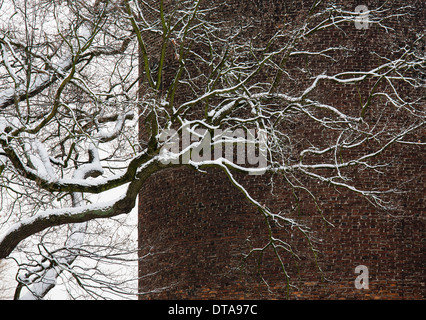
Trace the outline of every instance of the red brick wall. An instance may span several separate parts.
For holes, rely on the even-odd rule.
[[[243,256],[252,248],[265,245],[268,231],[260,214],[229,181],[219,170],[211,169],[203,174],[187,168],[174,168],[155,174],[141,190],[139,206],[139,240],[141,248],[139,271],[141,278],[139,284],[142,299],[240,299],[287,298],[286,281],[276,259],[270,250],[265,252],[259,269],[259,254],[254,254],[244,261]],[[391,161],[392,165],[382,175],[354,168],[352,173],[360,186],[394,186],[408,180],[403,186],[407,193],[393,195],[393,201],[400,208],[397,215],[378,210],[358,195],[342,189],[337,190],[301,177],[320,200],[325,217],[334,227],[324,223],[313,202],[306,194],[300,193],[300,207],[296,217],[310,227],[314,237],[322,240],[314,244],[319,254],[316,262],[306,240],[300,232],[276,228],[276,235],[292,243],[298,258],[282,252],[283,262],[290,277],[289,298],[294,299],[421,299],[425,298],[424,247],[424,146],[404,146],[396,146],[383,154],[381,160]],[[376,27],[359,31],[352,25],[344,25],[343,30],[334,30],[306,42],[306,47],[319,49],[331,44],[345,44],[355,49],[350,56],[343,56],[334,64],[320,58],[309,59],[307,67],[314,72],[320,70],[363,69],[378,63],[369,51],[384,52],[413,36],[415,30],[424,30],[424,10],[419,3],[412,16],[392,21],[395,31],[387,33]],[[222,17],[258,17],[258,29],[267,38],[285,15],[289,19],[302,15],[312,1],[235,1],[227,1],[228,6],[217,14]],[[274,189],[271,194],[270,176],[236,176],[255,197],[279,212],[296,204],[287,185],[277,177],[273,177]],[[329,86],[316,94],[346,107],[354,112],[359,112],[359,94],[364,97],[368,91],[364,88]],[[327,142],[321,129],[304,122],[295,124],[287,129],[293,134],[300,136],[302,145],[304,138]],[[369,289],[356,289],[354,283],[356,277],[355,268],[359,265],[366,265],[369,271]],[[342,1],[350,11],[358,4],[374,5],[372,1]],[[296,68],[301,61],[295,59],[287,68]],[[382,111],[388,108],[376,103],[372,108]],[[404,121],[396,113],[393,122]],[[367,116],[374,117],[376,113],[372,112]],[[287,90],[285,82],[281,88]],[[156,293],[151,290],[163,289]]]

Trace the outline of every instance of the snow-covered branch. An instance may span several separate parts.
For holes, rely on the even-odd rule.
[[[289,242],[277,238],[271,231],[277,226],[296,230],[312,245],[309,231],[298,220],[267,208],[237,181],[234,172],[271,178],[279,175],[292,191],[306,192],[320,212],[318,200],[307,180],[357,193],[382,209],[389,205],[380,197],[395,191],[393,187],[379,189],[360,184],[352,168],[380,174],[390,165],[380,157],[399,144],[422,146],[425,115],[423,91],[425,87],[424,31],[409,37],[403,45],[390,42],[388,46],[362,51],[367,58],[365,65],[352,64],[359,50],[346,35],[358,32],[354,25],[360,17],[357,11],[326,1],[316,1],[311,9],[274,26],[270,34],[258,35],[258,21],[242,16],[237,25],[233,18],[216,14],[227,4],[220,1],[101,1],[49,2],[31,1],[32,10],[26,11],[20,1],[4,1],[0,23],[0,189],[11,198],[9,207],[0,213],[0,258],[10,257],[20,249],[19,244],[42,233],[56,232],[56,227],[69,225],[72,231],[62,243],[70,251],[62,255],[54,245],[45,247],[50,259],[38,259],[37,267],[20,276],[21,284],[29,289],[28,297],[42,298],[55,284],[60,272],[54,264],[60,264],[73,275],[73,265],[87,240],[88,222],[110,218],[130,212],[143,185],[151,175],[166,168],[185,166],[203,172],[208,168],[216,168],[258,209],[270,231],[267,244],[252,251],[273,250],[287,278],[279,250],[297,256]],[[396,32],[390,22],[409,15],[410,5],[393,10],[385,5],[369,9],[369,23],[385,34]],[[93,195],[101,195],[114,190],[118,196],[112,201],[91,203]],[[343,34],[341,43],[330,42],[324,35]]]

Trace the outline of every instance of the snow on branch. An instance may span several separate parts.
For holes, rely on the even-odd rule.
[[[274,212],[253,196],[237,181],[235,172],[269,178],[281,177],[295,196],[295,190],[305,192],[322,214],[314,189],[306,180],[359,194],[380,208],[389,206],[381,196],[396,191],[393,187],[380,189],[358,185],[359,177],[349,169],[356,168],[381,175],[390,164],[380,158],[399,144],[417,147],[425,145],[421,133],[424,128],[424,71],[423,30],[404,39],[405,45],[390,42],[387,47],[357,48],[350,37],[363,35],[354,25],[361,16],[353,9],[317,0],[310,10],[297,12],[297,16],[278,25],[268,34],[258,36],[257,28],[263,23],[254,18],[221,16],[219,11],[225,3],[196,1],[130,1],[58,2],[33,1],[27,5],[32,8],[26,17],[20,2],[12,2],[15,14],[10,14],[11,23],[0,19],[0,188],[13,198],[6,221],[1,224],[0,258],[10,257],[21,241],[41,232],[55,232],[51,227],[69,224],[74,231],[63,243],[76,254],[66,258],[58,254],[52,258],[71,268],[85,240],[87,221],[112,217],[130,212],[143,185],[152,174],[168,168],[189,167],[205,173],[206,168],[215,168],[228,177],[229,181],[261,214],[269,231],[267,244],[252,251],[273,250],[288,281],[288,275],[279,251],[283,250],[297,258],[291,243],[275,236],[271,231],[277,226],[294,230],[306,238],[315,256],[310,230],[282,211]],[[369,23],[385,34],[397,32],[387,21],[407,18],[413,8],[407,6],[392,10],[385,4],[377,8],[368,8]],[[34,297],[43,297],[56,282],[58,274],[50,264],[33,273],[42,279],[42,270],[50,280],[46,286],[23,276],[21,284],[27,286]],[[115,200],[94,204],[89,203],[90,196],[123,187],[127,190]],[[359,60],[358,49],[368,57],[365,66],[351,63]],[[341,44],[327,39],[338,34]],[[22,208],[20,215],[13,211],[14,205]]]

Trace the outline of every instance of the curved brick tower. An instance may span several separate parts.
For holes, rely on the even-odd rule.
[[[251,248],[266,245],[267,233],[262,216],[229,181],[222,172],[212,169],[203,174],[187,168],[181,167],[166,170],[153,175],[140,193],[139,211],[140,275],[139,287],[142,299],[237,299],[286,298],[286,281],[276,260],[270,252],[264,252],[259,269],[260,255],[244,258]],[[323,241],[314,244],[319,251],[316,261],[302,235],[292,235],[283,230],[280,236],[291,241],[299,256],[283,255],[284,264],[294,286],[289,289],[290,299],[335,299],[339,298],[358,299],[421,299],[425,297],[424,214],[424,146],[400,145],[386,151],[381,157],[392,164],[384,174],[368,174],[361,170],[356,173],[360,185],[378,185],[384,182],[390,186],[409,180],[402,187],[410,192],[396,195],[395,202],[403,210],[399,216],[391,216],[375,209],[364,199],[350,192],[311,183],[310,188],[320,200],[324,214],[334,227],[325,223],[308,196],[302,194],[297,217],[315,231],[315,236]],[[412,1],[414,6],[409,17],[402,17],[391,21],[395,30],[387,32],[374,26],[365,30],[358,30],[352,25],[345,25],[343,30],[333,30],[309,41],[306,45],[318,50],[333,45],[344,45],[354,49],[353,54],[327,67],[330,72],[344,64],[344,69],[353,70],[371,67],[376,64],[369,52],[386,50],[388,42],[397,42],[425,29],[425,12],[419,1]],[[241,19],[250,16],[256,24],[256,30],[267,38],[283,20],[295,19],[310,7],[312,1],[295,1],[231,0],[216,15],[231,18],[237,25]],[[274,178],[274,189],[271,194],[270,176],[248,176],[238,175],[238,179],[257,199],[261,199],[269,207],[277,209],[294,205],[294,199],[284,183],[279,185],[279,178]],[[368,93],[362,88],[329,86],[321,94],[331,101],[338,101],[349,108],[358,108],[359,97]],[[304,122],[288,129],[294,134],[321,139],[321,132]],[[362,264],[368,268],[369,289],[357,289],[354,284],[357,274],[354,269]],[[295,61],[294,69],[301,63],[313,70],[324,68],[323,61],[313,59],[308,61]],[[363,1],[342,1],[350,11]],[[394,6],[408,4],[404,1],[394,1]],[[395,125],[404,120],[394,117]],[[374,0],[365,4],[374,7]]]

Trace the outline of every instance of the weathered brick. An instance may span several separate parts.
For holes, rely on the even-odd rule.
[[[243,262],[243,256],[250,248],[265,245],[267,231],[262,217],[230,183],[222,173],[212,168],[204,174],[183,168],[167,170],[153,175],[141,191],[139,202],[139,240],[142,257],[149,252],[153,254],[140,260],[140,292],[149,292],[163,287],[162,291],[142,295],[141,299],[286,299],[286,281],[274,256],[269,252],[264,255],[260,269],[258,269],[258,254]],[[317,244],[319,271],[303,236],[295,233],[292,243],[299,255],[300,261],[283,252],[283,259],[294,287],[290,288],[290,299],[425,299],[424,247],[425,243],[424,224],[424,146],[402,146],[392,147],[382,155],[382,160],[394,161],[383,175],[360,170],[354,172],[359,186],[392,187],[401,183],[408,193],[395,195],[393,199],[401,209],[399,216],[393,216],[374,208],[364,199],[345,190],[338,190],[304,180],[321,201],[326,218],[333,223],[334,227],[325,224],[309,197],[301,195],[300,217],[323,241]],[[353,26],[344,26],[345,34],[335,30],[307,43],[307,47],[320,48],[338,44],[352,46],[358,53],[344,59],[345,63],[330,64],[320,59],[312,60],[310,68],[314,70],[360,70],[379,62],[368,52],[385,50],[388,43],[413,34],[409,29],[424,31],[424,8],[419,6],[410,20],[402,18],[395,22],[396,31],[388,34],[376,28],[358,32]],[[254,1],[232,0],[223,12],[217,12],[219,17],[236,17],[234,21],[255,14],[265,39],[274,32],[283,17],[295,17],[309,8],[312,1]],[[276,210],[287,207],[293,200],[286,187],[277,185],[273,196],[266,187],[270,177],[253,177],[237,175],[240,182],[257,198]],[[369,91],[346,86],[338,87],[328,85],[317,94],[330,101],[354,110],[359,106],[359,93],[365,98]],[[296,123],[288,130],[301,137],[308,135],[320,142],[324,133],[308,123]],[[356,289],[354,283],[356,276],[354,268],[363,264],[369,268],[369,289]],[[363,1],[340,1],[351,10]],[[277,234],[286,239],[291,235],[284,230],[276,229]],[[394,117],[395,126],[405,120]],[[381,1],[369,1],[368,5],[373,6]],[[406,3],[403,1],[393,1],[395,6]],[[376,117],[373,111],[369,117]]]

